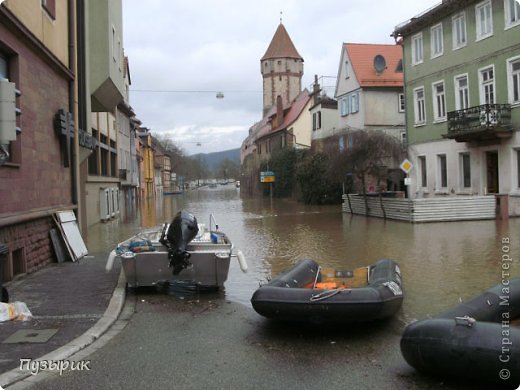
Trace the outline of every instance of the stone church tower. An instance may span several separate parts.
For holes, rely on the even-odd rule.
[[[263,116],[274,105],[276,105],[277,97],[281,96],[283,105],[286,106],[301,92],[301,81],[303,74],[303,59],[297,51],[290,37],[282,23],[280,23],[267,50],[261,59],[261,72],[263,79]]]

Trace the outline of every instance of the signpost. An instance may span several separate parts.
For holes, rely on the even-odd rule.
[[[270,171],[261,171],[260,174],[260,181],[263,183],[271,183],[275,182],[275,176],[274,172]]]
[[[272,188],[272,183],[276,182],[275,181],[275,173],[271,171],[261,171],[260,174],[260,179],[261,183],[269,183],[270,191],[270,197],[272,198],[273,193]]]
[[[407,175],[404,180],[404,183],[407,187],[411,185],[411,179],[409,176],[409,174],[413,168],[413,165],[406,157],[400,165],[400,169]],[[409,191],[407,189],[408,204],[410,216],[410,222],[412,219],[412,213],[410,197]]]
[[[402,163],[400,165],[400,169],[405,173],[408,175],[413,168],[413,164],[407,159],[404,159]]]
[[[413,168],[413,164],[407,159],[404,159],[402,163],[400,165],[400,169],[407,175],[405,179],[404,178],[404,183],[407,187],[408,186],[411,184],[411,179],[409,176],[409,174]]]

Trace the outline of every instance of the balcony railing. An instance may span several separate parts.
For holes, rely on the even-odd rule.
[[[448,112],[448,133],[442,136],[446,138],[454,139],[458,142],[479,141],[497,140],[501,138],[507,138],[512,136],[511,105],[507,104],[486,104],[466,109]]]

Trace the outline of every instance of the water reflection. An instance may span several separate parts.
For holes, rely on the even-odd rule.
[[[510,238],[510,254],[520,254],[520,218],[503,221],[480,221],[416,224],[343,214],[339,206],[307,206],[293,201],[264,198],[241,198],[237,189],[230,185],[189,191],[182,195],[170,195],[154,200],[144,200],[134,220],[127,219],[98,225],[89,230],[88,247],[111,250],[115,244],[133,234],[142,227],[151,227],[171,220],[178,211],[184,209],[193,213],[200,223],[209,224],[209,215],[214,214],[220,228],[228,234],[235,246],[244,252],[249,266],[249,272],[243,275],[236,261],[232,261],[225,293],[228,299],[248,304],[252,294],[259,284],[281,272],[302,258],[313,258],[323,265],[344,269],[371,264],[381,258],[392,258],[400,264],[404,278],[405,298],[400,317],[403,322],[434,315],[457,304],[460,298],[467,299],[500,282],[502,277],[502,238]],[[511,277],[520,277],[520,258],[513,256]]]

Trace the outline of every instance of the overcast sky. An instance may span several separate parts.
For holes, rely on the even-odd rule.
[[[165,133],[188,154],[216,152],[240,147],[250,127],[262,117],[262,78],[260,72],[260,59],[265,52],[280,21],[280,16],[297,50],[304,59],[304,74],[301,87],[310,89],[315,74],[323,78],[322,83],[332,97],[343,42],[395,44],[390,36],[395,26],[438,4],[437,0],[285,0],[146,0],[123,0],[124,50],[129,59],[131,82],[130,103],[143,125],[156,133]],[[219,90],[224,94],[223,100],[215,97]]]

